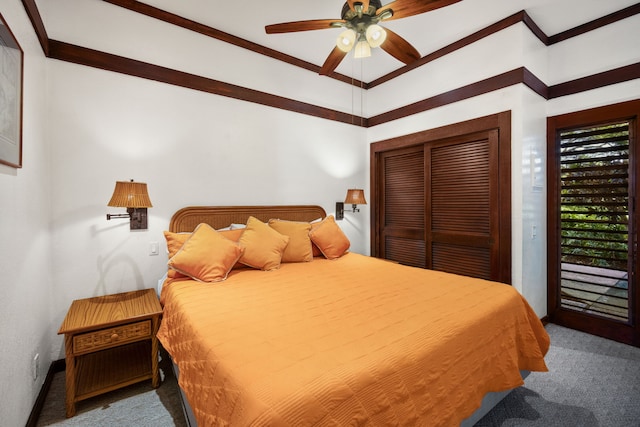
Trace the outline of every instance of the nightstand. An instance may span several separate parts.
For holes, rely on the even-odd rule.
[[[162,310],[154,289],[136,291],[77,300],[73,301],[58,332],[65,335],[66,383],[66,417],[75,416],[76,402],[151,378],[153,388],[159,387],[158,356],[158,341],[156,337],[160,321]]]

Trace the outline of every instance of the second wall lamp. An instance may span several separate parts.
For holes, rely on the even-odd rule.
[[[357,208],[357,205],[367,204],[364,194],[364,189],[348,189],[346,197],[344,202],[336,202],[336,219],[340,220],[344,218],[344,204],[352,204],[352,212],[359,212],[359,208]]]

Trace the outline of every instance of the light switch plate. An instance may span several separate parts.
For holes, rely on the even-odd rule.
[[[150,242],[149,247],[149,254],[150,256],[154,256],[159,255],[159,243],[157,242]]]

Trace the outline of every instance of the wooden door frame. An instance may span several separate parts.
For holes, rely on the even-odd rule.
[[[590,126],[620,120],[635,120],[635,127],[629,128],[630,150],[635,154],[634,163],[629,165],[635,176],[629,176],[630,187],[636,193],[629,196],[635,199],[640,191],[637,180],[640,176],[640,162],[638,146],[640,135],[640,99],[560,115],[547,118],[547,180],[548,184],[547,199],[548,212],[547,231],[548,276],[547,283],[548,289],[547,308],[549,320],[567,327],[640,347],[640,297],[638,293],[637,273],[640,269],[640,256],[636,255],[633,276],[629,278],[629,290],[630,318],[628,324],[603,318],[591,322],[583,313],[560,309],[560,221],[559,206],[559,181],[560,159],[557,135],[563,130],[575,127]],[[630,231],[637,236],[640,231],[640,216],[637,200]]]
[[[511,111],[503,112],[462,122],[371,143],[370,148],[370,165],[371,231],[371,256],[378,256],[377,248],[380,244],[381,214],[380,216],[382,189],[377,182],[379,158],[380,154],[384,152],[452,138],[458,138],[469,134],[498,130],[498,166],[499,204],[500,208],[499,217],[500,246],[499,267],[499,281],[512,284],[511,241]]]

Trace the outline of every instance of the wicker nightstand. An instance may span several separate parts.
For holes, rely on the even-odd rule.
[[[158,360],[158,342],[156,336],[162,311],[154,289],[141,290],[73,301],[58,333],[65,335],[66,375],[66,417],[73,417],[76,411],[76,402],[141,381],[151,379],[153,388],[159,386]]]

